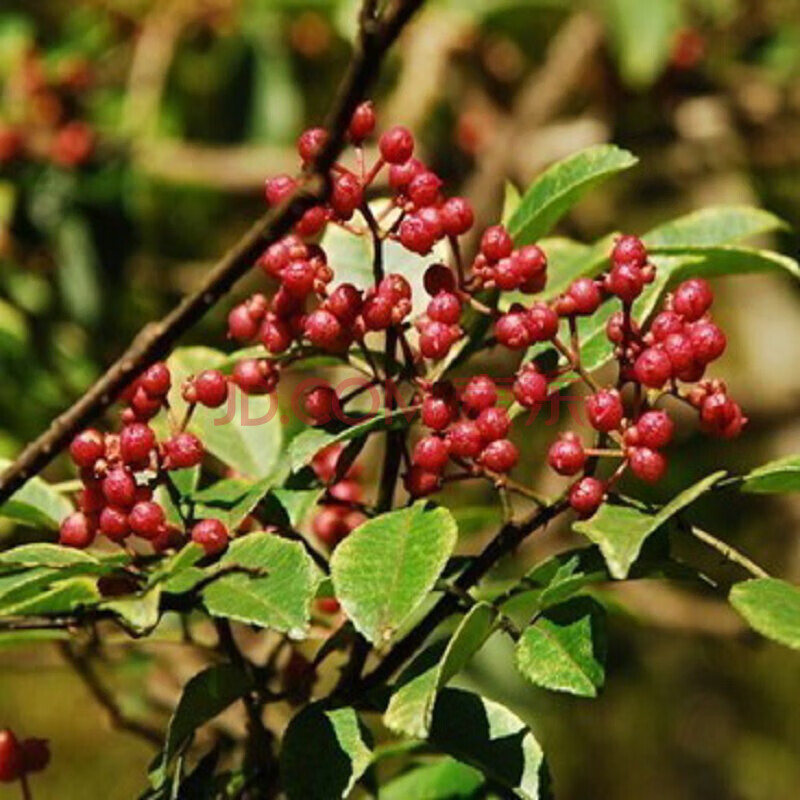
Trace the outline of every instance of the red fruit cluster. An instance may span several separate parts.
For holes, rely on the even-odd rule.
[[[48,741],[40,738],[27,738],[20,741],[11,729],[1,729],[0,734],[0,783],[10,783],[21,779],[27,775],[42,771],[46,768],[50,760],[50,753]]]
[[[504,226],[496,225],[486,229],[481,239],[479,252],[472,264],[472,271],[476,286],[482,288],[497,288],[507,291],[515,290],[528,294],[536,294],[544,288],[547,280],[547,258],[543,250],[535,245],[527,245],[515,250],[512,238]]]
[[[421,421],[434,432],[418,440],[412,455],[412,465],[405,477],[405,486],[413,497],[425,496],[438,490],[446,467],[451,461],[466,467],[477,474],[502,475],[511,471],[518,461],[519,455],[517,448],[507,437],[510,431],[511,421],[506,409],[498,404],[498,391],[496,383],[486,375],[472,377],[459,395],[454,386],[447,382],[436,384],[427,390],[422,401]]]

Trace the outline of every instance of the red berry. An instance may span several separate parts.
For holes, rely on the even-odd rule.
[[[489,442],[505,438],[510,430],[511,422],[507,411],[501,407],[496,406],[494,407],[486,408],[481,411],[476,420],[477,426],[485,442]]]
[[[270,362],[265,359],[244,359],[236,364],[233,370],[232,377],[233,382],[246,394],[260,395],[272,392],[276,387],[278,374]]]
[[[613,344],[622,344],[625,338],[624,325],[624,315],[622,311],[615,311],[609,318],[606,324],[606,336]]]
[[[479,455],[483,447],[483,438],[477,424],[469,419],[455,423],[447,432],[450,454],[455,457],[464,458],[474,458]]]
[[[338,218],[344,220],[350,219],[357,208],[361,205],[363,198],[363,188],[358,178],[350,173],[343,173],[335,178],[333,182],[330,204]]]
[[[496,321],[494,330],[498,343],[513,350],[521,350],[527,348],[531,343],[531,337],[528,320],[524,312],[510,312],[500,316]]]
[[[293,335],[289,324],[270,313],[260,327],[258,336],[259,340],[271,354],[278,354],[283,352],[288,349],[293,340]]]
[[[295,225],[295,231],[299,237],[312,237],[319,233],[325,225],[328,219],[328,213],[324,206],[315,206],[307,210]]]
[[[510,472],[517,463],[519,459],[519,452],[516,446],[508,439],[500,439],[491,442],[484,448],[480,454],[478,459],[482,466],[494,472],[501,473]]]
[[[389,297],[392,301],[396,303],[402,300],[410,300],[412,296],[412,289],[405,277],[397,273],[391,273],[382,279],[377,288],[379,294]]]
[[[656,341],[663,341],[672,334],[683,334],[685,326],[683,320],[676,312],[667,310],[659,313],[653,320],[650,327],[650,331]]]
[[[644,350],[637,358],[634,365],[634,374],[637,381],[647,387],[652,388],[661,388],[669,379],[672,375],[672,366],[669,358],[662,348],[651,347]]]
[[[570,507],[582,518],[587,518],[593,515],[602,503],[605,491],[605,486],[601,481],[593,477],[584,477],[571,486],[568,496]]]
[[[511,256],[500,259],[494,267],[494,281],[499,289],[506,291],[517,289],[522,283],[522,276],[518,261],[514,254]]]
[[[425,397],[422,404],[421,415],[421,420],[424,425],[437,431],[441,431],[448,427],[452,421],[454,416],[454,410],[452,401],[449,397],[432,394]]]
[[[101,432],[95,429],[87,429],[75,436],[70,445],[70,455],[76,466],[83,468],[88,468],[93,467],[97,460],[104,456],[105,452],[104,436]]]
[[[4,729],[0,731],[0,782],[9,783],[18,780],[24,771],[23,752],[17,739],[13,732],[9,729]]]
[[[390,164],[400,164],[407,161],[411,158],[414,148],[414,138],[410,131],[404,127],[400,126],[395,126],[386,131],[379,139],[379,150],[383,159]]]
[[[503,258],[510,256],[513,250],[513,242],[507,230],[501,225],[495,225],[486,229],[481,239],[480,246],[480,250],[489,262],[496,262]]]
[[[196,435],[187,432],[182,432],[164,441],[165,461],[166,468],[171,470],[191,468],[200,464],[204,456],[205,452],[203,445]]]
[[[418,207],[430,206],[436,203],[439,198],[439,194],[442,184],[442,180],[434,173],[428,170],[417,173],[407,187],[407,193],[411,201]]]
[[[360,503],[363,499],[363,491],[359,483],[351,479],[346,479],[337,482],[329,488],[328,492],[332,498],[342,503]]]
[[[219,407],[225,403],[228,397],[229,386],[226,378],[219,370],[204,370],[197,375],[192,381],[192,385],[195,391],[197,402],[207,407],[214,408]]]
[[[542,275],[546,272],[548,261],[545,253],[538,245],[525,245],[518,250],[515,255],[517,261],[520,267],[523,278],[527,281]]]
[[[137,502],[128,514],[128,523],[132,531],[142,537],[147,539],[151,539],[157,536],[166,521],[164,510],[159,504],[151,501]]]
[[[707,433],[725,438],[732,438],[738,435],[747,422],[747,418],[743,416],[741,409],[738,404],[729,397],[722,391],[717,391],[706,396],[703,400],[700,407],[700,416],[701,428]]]
[[[123,462],[130,465],[138,465],[147,461],[156,444],[156,435],[147,424],[135,422],[124,427],[120,433],[120,451]]]
[[[162,397],[168,394],[171,387],[171,378],[170,371],[166,364],[162,362],[157,362],[148,367],[140,377],[139,382],[140,386],[150,395],[154,397]]]
[[[389,174],[389,184],[394,189],[400,191],[405,189],[416,175],[425,170],[425,167],[418,159],[410,158],[404,162],[399,164],[394,164],[390,167]]]
[[[427,222],[417,214],[410,214],[404,218],[400,226],[399,233],[400,242],[407,250],[424,256],[429,253],[436,241],[435,232]]]
[[[347,509],[337,505],[329,505],[321,508],[315,516],[312,522],[312,530],[319,539],[330,548],[334,547],[351,532],[347,520]]]
[[[99,485],[89,485],[80,490],[77,499],[77,504],[80,510],[88,514],[98,513],[105,505],[106,500],[101,488]]]
[[[318,611],[323,614],[330,615],[338,613],[341,607],[339,601],[334,597],[322,597],[315,600],[315,604]]]
[[[68,123],[57,132],[52,143],[51,155],[55,163],[65,167],[73,167],[85,163],[93,150],[95,138],[93,131],[86,123],[77,120]]]
[[[446,356],[452,346],[459,337],[461,328],[434,321],[429,321],[420,332],[419,341],[420,351],[425,358],[437,360]]]
[[[550,340],[554,338],[558,332],[559,320],[557,313],[545,303],[534,303],[527,312],[526,317],[526,322],[531,338],[531,342],[538,342]]]
[[[580,440],[575,434],[565,433],[552,444],[548,452],[548,462],[555,471],[562,475],[574,475],[582,469],[586,461],[587,456]]]
[[[512,389],[516,401],[526,408],[532,408],[544,403],[547,399],[549,391],[547,379],[537,369],[534,365],[526,365],[517,374]]]
[[[438,293],[443,292],[452,293],[456,288],[456,279],[452,270],[443,264],[434,264],[427,268],[423,277],[424,287],[426,291],[431,297],[435,297]]]
[[[459,323],[461,315],[461,302],[455,293],[441,291],[429,303],[427,309],[427,314],[430,319],[447,324],[452,325]]]
[[[674,430],[674,423],[664,410],[652,410],[643,413],[636,423],[637,443],[649,448],[658,449],[666,446],[671,441]]]
[[[259,329],[259,320],[253,317],[249,312],[246,304],[240,304],[232,309],[228,316],[228,331],[230,337],[240,342],[248,342],[253,340],[257,334]]]
[[[304,131],[299,138],[297,144],[298,153],[305,164],[309,164],[314,161],[324,148],[328,138],[328,132],[323,128],[312,128]]]
[[[413,452],[413,462],[426,471],[437,473],[442,471],[448,462],[449,456],[449,448],[447,442],[443,439],[437,436],[430,435],[423,438],[417,442]]]
[[[633,473],[642,480],[649,483],[654,483],[659,481],[663,476],[666,470],[667,464],[665,457],[657,451],[646,447],[636,447],[630,449],[628,455],[628,463]]]
[[[361,293],[356,287],[349,283],[345,283],[340,285],[330,294],[325,302],[325,307],[332,313],[333,313],[342,324],[348,326],[353,323],[361,310],[362,300]]]
[[[304,402],[305,411],[315,424],[322,425],[333,419],[334,414],[338,407],[338,399],[335,391],[330,386],[319,386],[312,389],[306,394]]]
[[[717,359],[723,354],[727,343],[725,335],[721,329],[712,322],[700,320],[689,327],[689,335],[695,358],[700,364],[705,365]]]
[[[372,101],[364,101],[355,110],[351,119],[348,130],[349,137],[355,144],[359,144],[373,132],[376,124],[376,115]]]
[[[675,312],[689,322],[697,321],[706,313],[713,303],[713,292],[708,282],[701,278],[694,278],[681,283],[676,289],[672,298],[672,307]]]
[[[468,410],[477,413],[486,408],[496,405],[498,398],[497,386],[494,381],[488,375],[478,375],[470,378],[461,395],[461,402]]]
[[[110,540],[116,542],[121,542],[129,535],[130,531],[127,512],[123,509],[108,505],[100,512],[99,523],[100,532]]]
[[[227,527],[217,519],[205,519],[195,524],[192,530],[191,535],[192,541],[202,547],[206,555],[215,555],[225,550],[228,544],[229,536]]]
[[[624,414],[624,410],[620,394],[617,390],[602,389],[595,394],[586,397],[586,407],[590,425],[598,431],[607,433],[619,428]]]
[[[148,420],[155,416],[161,408],[163,403],[163,397],[159,396],[155,396],[146,391],[144,387],[140,385],[136,388],[130,402],[130,407],[134,414],[137,420]]]
[[[281,280],[284,288],[291,294],[298,298],[304,298],[313,291],[316,274],[316,270],[310,261],[304,260],[291,261],[281,272]]]
[[[441,485],[441,480],[438,473],[429,472],[415,465],[409,469],[404,478],[404,484],[410,496],[415,498],[429,495],[437,491]]]
[[[112,505],[128,508],[135,502],[136,490],[136,484],[134,479],[130,472],[122,468],[116,468],[109,471],[104,478],[102,482],[102,489],[108,503]]]
[[[289,197],[295,191],[297,184],[295,179],[287,175],[279,175],[265,180],[265,196],[267,203],[271,206],[277,205]]]
[[[640,266],[634,263],[623,262],[615,265],[606,276],[605,283],[606,290],[620,298],[625,303],[630,304],[641,294],[645,283],[645,276]]]
[[[639,267],[643,267],[647,260],[647,251],[643,243],[638,237],[631,235],[624,235],[617,238],[615,245],[612,251],[611,258],[615,265],[625,264],[633,264]]]
[[[662,342],[662,346],[672,365],[673,372],[677,375],[691,369],[693,366],[695,359],[694,349],[690,338],[683,333],[671,333],[664,338]]]
[[[454,197],[445,201],[440,210],[440,216],[442,225],[445,233],[449,236],[455,237],[463,234],[470,230],[474,223],[474,213],[471,205],[467,199],[462,197]]]
[[[42,771],[46,768],[50,760],[50,753],[48,740],[40,738],[27,738],[21,742],[22,758],[25,772],[30,773],[34,773]]]
[[[65,518],[61,524],[59,534],[59,543],[64,546],[80,549],[85,549],[93,542],[96,530],[94,524],[88,516],[81,512],[74,512]]]
[[[394,306],[394,302],[392,298],[386,294],[373,294],[366,299],[362,307],[362,317],[367,330],[375,331],[384,330],[391,326],[393,319],[392,314]]]
[[[572,283],[569,288],[567,293],[574,303],[575,313],[579,315],[589,315],[595,312],[600,304],[602,299],[601,292],[594,280],[590,278],[579,278]]]
[[[312,344],[326,350],[334,349],[339,346],[342,340],[342,327],[338,319],[331,312],[319,307],[305,318],[304,331],[305,335]]]

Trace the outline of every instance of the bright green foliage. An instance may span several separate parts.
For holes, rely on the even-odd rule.
[[[753,629],[766,637],[796,650],[800,650],[800,588],[775,578],[759,578],[736,584],[731,589],[729,599],[734,608],[739,612]]]

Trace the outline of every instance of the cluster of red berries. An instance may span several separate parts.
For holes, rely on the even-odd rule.
[[[1,729],[0,734],[0,783],[10,783],[19,780],[30,774],[42,771],[46,768],[50,760],[50,752],[47,740],[39,738],[27,738],[20,741],[11,729]]]
[[[85,164],[90,158],[95,148],[95,135],[91,126],[79,118],[79,99],[92,82],[91,67],[86,60],[79,58],[61,60],[54,68],[50,67],[41,53],[30,49],[10,75],[4,88],[4,95],[9,102],[5,120],[0,118],[0,166],[19,160],[50,161],[64,167],[72,168]]]
[[[405,485],[410,494],[415,497],[427,495],[440,489],[443,471],[451,460],[478,474],[502,475],[511,471],[519,459],[518,449],[507,437],[512,424],[507,410],[498,404],[499,396],[496,383],[486,375],[472,377],[459,394],[451,382],[440,382],[426,391],[421,408],[421,421],[434,432],[420,439],[413,450],[411,467],[405,477]]]
[[[121,413],[122,427],[119,433],[103,433],[96,429],[86,429],[73,439],[69,449],[72,460],[78,468],[83,487],[77,497],[78,510],[67,517],[61,524],[59,539],[62,545],[86,549],[99,533],[111,541],[121,544],[131,536],[136,536],[149,542],[157,553],[183,544],[183,531],[168,522],[164,508],[154,498],[155,487],[168,480],[169,471],[198,467],[205,454],[204,446],[197,436],[185,430],[177,431],[161,442],[147,422],[167,406],[167,398],[172,382],[169,368],[159,361],[147,369],[124,391],[121,398],[127,405]],[[189,379],[182,388],[183,397],[191,404],[197,403],[217,408],[226,401],[229,389],[228,379],[217,370],[206,370]],[[202,520],[192,528],[192,538],[210,554],[224,549],[228,539],[227,529],[217,520]]]
[[[547,279],[547,258],[543,250],[536,245],[527,245],[515,250],[512,238],[504,226],[497,225],[487,228],[481,239],[479,252],[472,264],[472,271],[476,285],[483,288],[496,288],[506,291],[516,290],[528,294],[536,294],[545,287]]]

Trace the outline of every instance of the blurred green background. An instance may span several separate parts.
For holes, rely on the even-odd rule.
[[[143,324],[170,309],[263,209],[261,188],[266,175],[295,169],[294,140],[304,126],[321,122],[349,56],[358,3],[347,0],[2,0],[0,27],[0,457],[11,457],[99,375]],[[582,202],[561,226],[561,232],[588,242],[614,229],[640,233],[659,220],[711,203],[748,203],[766,207],[793,226],[772,245],[796,255],[800,222],[800,3],[793,0],[430,0],[391,56],[375,91],[382,126],[401,122],[418,133],[424,158],[474,201],[483,224],[496,220],[507,180],[522,188],[548,164],[590,144],[612,140],[640,156],[640,167]],[[529,719],[549,756],[561,800],[690,800],[795,800],[800,794],[800,662],[797,655],[746,635],[737,617],[713,597],[650,582],[608,592],[615,605],[606,690],[597,702],[573,699],[524,686],[512,667],[510,651],[498,642],[479,657],[470,679]],[[670,480],[654,500],[721,465],[739,469],[800,450],[800,297],[796,285],[772,276],[719,281],[717,303],[731,343],[719,370],[752,421],[741,440],[720,444],[685,432],[675,448]],[[33,781],[36,798],[133,798],[141,787],[150,748],[129,735],[111,731],[83,685],[64,666],[55,647],[0,651],[0,725],[52,739],[53,768]],[[796,584],[800,579],[799,502],[789,497],[731,501],[727,495],[700,503],[699,516],[706,527]],[[165,691],[152,674],[171,666],[186,677],[176,649],[155,647],[133,657],[114,656],[109,665],[134,710],[163,707]],[[225,309],[220,307],[186,341],[223,347]],[[566,546],[570,535],[554,528],[518,556],[520,565]],[[690,554],[725,582],[735,574],[699,549]],[[37,534],[2,523],[3,546]],[[526,436],[533,457],[552,429]],[[59,461],[48,472],[53,481],[72,477]],[[524,478],[538,476],[538,457],[528,458]],[[478,530],[463,549],[476,548],[483,533]]]

